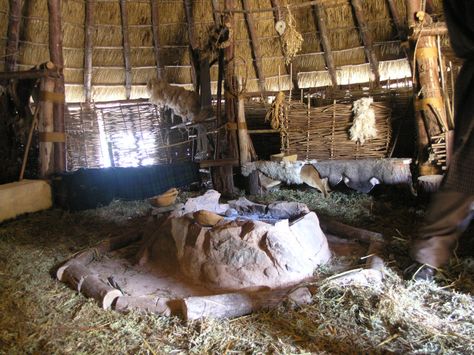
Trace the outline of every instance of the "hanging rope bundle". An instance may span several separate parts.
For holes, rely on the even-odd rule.
[[[290,10],[290,8],[287,4],[286,8],[287,8],[286,24],[282,28],[277,30],[281,38],[285,60],[286,64],[290,64],[293,59],[296,55],[302,48],[303,38],[301,34],[296,30],[296,25],[295,20]]]
[[[279,92],[276,96],[269,111],[267,113],[265,117],[265,122],[270,121],[272,129],[284,131],[285,129],[284,125],[285,113],[285,107],[286,103],[285,99],[285,95],[283,92]]]

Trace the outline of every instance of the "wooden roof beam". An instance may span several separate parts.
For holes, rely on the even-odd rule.
[[[126,99],[130,99],[131,93],[131,88],[132,80],[131,75],[130,44],[129,40],[128,19],[128,15],[127,4],[126,0],[120,0],[121,21],[122,25],[123,47],[124,54],[125,74],[125,81],[126,95]]]
[[[92,47],[93,43],[93,25],[94,19],[93,15],[95,2],[91,0],[87,0],[85,4],[85,18],[84,59],[84,95],[86,103],[91,103],[92,75],[92,56],[93,52]]]
[[[315,26],[319,31],[321,42],[322,47],[324,52],[324,56],[327,69],[328,69],[333,87],[337,87],[338,83],[337,82],[336,69],[330,43],[328,36],[328,30],[326,24],[325,17],[323,13],[323,9],[320,3],[313,4],[313,13],[315,20]]]
[[[279,0],[269,0],[271,1],[271,5],[273,9],[274,19],[275,25],[279,20],[283,19],[281,17],[281,5]],[[299,90],[299,86],[296,71],[291,70],[291,66],[285,63],[285,67],[287,72],[287,74],[292,76],[291,81],[292,79],[293,86],[295,90]],[[282,44],[280,45],[282,56],[284,56],[284,53]]]
[[[157,76],[160,80],[164,78],[164,69],[162,65],[161,58],[160,59],[161,48],[159,34],[159,17],[158,0],[151,0],[151,14],[152,26],[153,46],[155,59],[155,63],[157,68]]]
[[[5,53],[5,71],[9,72],[17,70],[17,62],[19,46],[19,38],[20,26],[21,10],[22,0],[10,0],[9,5],[10,9],[9,14],[7,36],[7,43]]]
[[[373,49],[373,44],[372,37],[369,31],[362,7],[362,3],[361,0],[351,0],[352,7],[360,30],[360,34],[364,45],[364,49],[367,59],[369,62],[376,86],[379,86],[380,82],[379,64],[377,58]]]
[[[407,38],[407,34],[405,30],[399,15],[396,4],[395,5],[395,0],[387,0],[389,7],[391,16],[398,34],[400,41],[404,42]]]
[[[250,8],[248,0],[242,0],[242,6],[245,11],[245,18],[246,22],[251,43],[252,54],[254,61],[254,65],[258,80],[258,84],[260,92],[265,92],[265,79],[263,74],[260,50],[259,40],[257,36],[255,31],[255,27],[253,19],[253,15],[250,12]]]
[[[199,91],[200,77],[200,73],[199,66],[200,68],[199,57],[199,52],[195,27],[193,11],[193,7],[192,0],[184,0],[185,13],[188,30],[189,46],[189,52],[191,57],[192,67],[192,79],[194,88],[197,93]]]

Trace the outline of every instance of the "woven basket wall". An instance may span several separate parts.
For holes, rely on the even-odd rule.
[[[387,155],[391,139],[391,111],[387,103],[375,103],[371,105],[375,112],[378,137],[367,141],[362,145],[350,140],[349,131],[353,121],[352,104],[337,104],[321,107],[312,107],[296,102],[289,105],[285,124],[287,132],[282,132],[283,149],[288,154],[297,154],[299,160],[312,159],[322,160],[339,159],[385,158]]]
[[[67,167],[69,172],[81,168],[100,168],[105,166],[105,162],[109,160],[108,149],[112,149],[113,165],[117,167],[124,167],[148,165],[168,163],[191,159],[190,151],[193,141],[189,139],[188,131],[171,130],[162,125],[159,110],[153,103],[145,102],[106,104],[108,105],[75,106],[69,109],[65,119],[67,138]],[[109,147],[101,147],[100,130],[103,134],[103,142],[107,143]]]

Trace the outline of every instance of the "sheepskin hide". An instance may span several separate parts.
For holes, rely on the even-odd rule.
[[[187,90],[181,87],[173,86],[163,80],[157,79],[153,79],[148,82],[147,87],[151,102],[157,105],[165,105],[174,111],[174,113],[182,118],[184,122],[201,122],[209,116],[209,110],[201,110],[200,101],[200,97],[196,92]]]
[[[253,162],[247,163],[242,166],[242,175],[249,176],[253,171],[258,170],[267,176],[275,180],[283,181],[288,184],[302,184],[303,182],[300,176],[301,169],[306,163],[302,161],[289,162],[283,161],[279,162],[271,161],[257,161]]]
[[[362,98],[353,102],[353,107],[354,119],[353,124],[349,131],[351,140],[357,142],[363,145],[365,141],[377,137],[377,130],[375,124],[375,115],[374,111],[370,106],[373,102],[373,98],[369,97],[370,98]]]

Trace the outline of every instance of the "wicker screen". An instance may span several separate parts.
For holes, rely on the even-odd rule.
[[[297,102],[290,104],[287,112],[286,123],[286,132],[282,131],[282,140],[285,152],[289,154],[297,154],[299,160],[310,159],[316,159],[320,160],[337,159],[382,158],[387,156],[391,138],[391,112],[387,103],[375,103],[371,105],[375,112],[378,137],[361,144],[351,141],[349,137],[349,132],[353,119],[352,104],[337,104],[321,107],[313,107]]]

